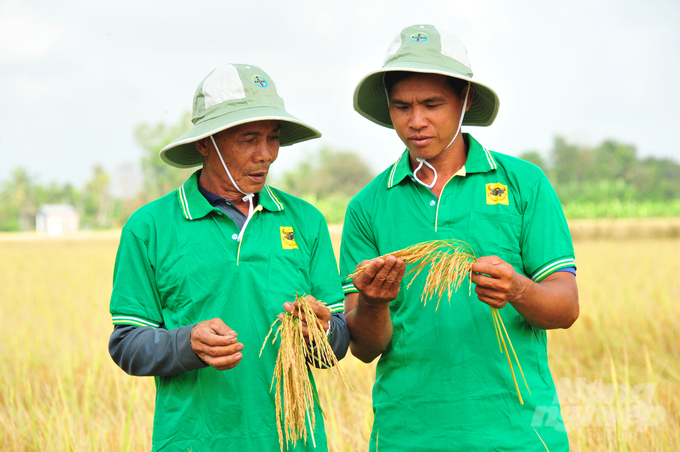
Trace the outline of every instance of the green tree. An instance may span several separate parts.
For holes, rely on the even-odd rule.
[[[657,158],[649,157],[638,163],[631,171],[632,175],[631,177],[638,191],[638,199],[657,201],[667,201],[675,199],[680,199],[680,192],[678,189],[678,181],[680,181],[680,165],[668,158]]]
[[[580,182],[583,178],[583,170],[588,164],[589,159],[586,152],[574,145],[567,143],[565,139],[561,137],[556,137],[554,141],[553,149],[551,154],[552,158],[552,167],[550,173],[555,184],[563,184],[571,182]]]
[[[285,191],[302,198],[315,205],[324,215],[328,223],[337,223],[342,222],[347,204],[351,198],[363,188],[375,176],[370,168],[356,153],[349,151],[336,151],[330,148],[322,148],[319,152],[308,156],[296,169],[285,172],[280,181],[274,182],[278,187]]]
[[[110,194],[110,178],[101,165],[98,164],[93,167],[93,176],[86,184],[83,190],[82,203],[80,207],[81,216],[81,223],[84,228],[96,228],[98,229],[111,227],[110,215],[113,208],[114,201]]]
[[[193,170],[175,168],[162,161],[159,156],[160,150],[169,143],[187,131],[191,126],[190,115],[187,111],[177,124],[158,123],[154,125],[146,123],[139,124],[135,129],[134,133],[136,141],[142,148],[141,167],[143,178],[142,204],[158,198],[178,188],[187,178]]]
[[[518,157],[529,162],[537,166],[545,172],[547,171],[547,164],[541,154],[536,151],[527,151],[523,153]]]
[[[37,212],[38,206],[36,198],[37,187],[33,177],[23,168],[17,167],[11,172],[10,179],[3,183],[1,194],[0,211],[0,230],[7,231],[26,231],[35,229],[35,216]]]
[[[593,150],[593,159],[594,169],[596,173],[593,176],[599,179],[631,181],[631,173],[637,162],[635,147],[619,143],[612,140],[608,140]]]
[[[680,178],[680,164],[669,159],[647,158],[639,161],[634,146],[612,140],[608,140],[595,147],[580,146],[567,142],[563,137],[556,137],[550,156],[550,165],[544,169],[564,205],[579,204],[592,206],[587,209],[572,208],[568,211],[583,212],[612,211],[611,206],[618,205],[632,206],[627,210],[643,212],[650,209],[644,209],[642,203],[660,203],[680,199],[680,193],[677,189],[677,182]],[[531,161],[535,156],[529,152],[521,156]]]
[[[279,184],[283,190],[298,196],[313,195],[320,200],[334,194],[341,194],[350,198],[360,191],[373,177],[371,170],[363,160],[356,153],[349,151],[335,151],[331,148],[325,147],[309,157],[295,169],[285,173]]]

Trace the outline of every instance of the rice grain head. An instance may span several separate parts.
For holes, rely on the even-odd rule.
[[[429,266],[424,289],[421,295],[421,301],[425,306],[428,301],[436,297],[437,301],[436,311],[445,292],[450,303],[452,294],[459,289],[466,277],[469,279],[469,294],[471,294],[471,267],[478,260],[470,245],[463,241],[454,239],[438,240],[419,243],[395,252],[379,256],[383,258],[392,255],[413,266],[403,277],[412,277],[406,288],[408,290],[415,279],[425,267]],[[528,391],[531,394],[520,364],[498,310],[492,307],[491,312],[500,351],[505,352],[508,362],[520,404],[524,403],[521,395],[508,349],[509,345]],[[370,263],[356,269],[350,278],[364,273]]]
[[[469,290],[471,294],[471,266],[478,260],[471,247],[464,241],[452,239],[422,242],[397,251],[380,256],[384,258],[391,255],[403,260],[412,266],[403,278],[411,277],[407,290],[424,268],[429,265],[429,269],[421,299],[424,305],[430,300],[436,297],[437,302],[436,311],[445,292],[449,301],[453,293],[459,289],[466,277],[470,280]],[[369,264],[358,268],[349,277],[353,277],[364,273]]]
[[[272,324],[260,352],[260,357],[277,322],[281,322],[275,332],[272,344],[280,337],[280,345],[275,365],[270,391],[274,390],[275,398],[277,429],[281,451],[284,447],[284,436],[286,445],[292,445],[293,449],[301,438],[306,443],[309,425],[312,442],[316,424],[314,403],[319,404],[318,397],[311,383],[308,363],[315,362],[331,370],[333,377],[339,376],[347,389],[351,386],[334,353],[312,307],[312,303],[304,296],[300,297],[296,294],[296,301],[301,315],[306,319],[311,347],[308,346],[304,338],[303,330],[304,324],[296,317],[287,313],[276,319]]]

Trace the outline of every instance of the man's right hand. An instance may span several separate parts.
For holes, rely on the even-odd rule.
[[[369,264],[364,273],[353,278],[353,283],[355,287],[361,294],[362,301],[372,305],[382,304],[394,300],[398,294],[401,281],[404,275],[406,265],[403,260],[399,259],[391,254],[384,258],[380,257],[373,259]],[[364,261],[356,267],[364,266],[368,261]]]
[[[243,344],[238,342],[237,333],[230,328],[220,318],[216,318],[196,324],[192,329],[191,334],[191,346],[199,358],[207,364],[219,370],[226,370],[231,369],[238,365],[243,356],[240,352],[243,348]]]

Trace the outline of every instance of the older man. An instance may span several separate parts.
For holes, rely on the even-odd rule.
[[[265,184],[269,169],[277,157],[280,147],[319,137],[319,132],[287,113],[270,76],[256,66],[231,64],[214,70],[198,85],[193,104],[193,128],[160,151],[161,158],[170,165],[182,168],[203,165],[177,190],[137,210],[124,227],[116,260],[110,310],[115,327],[108,346],[114,361],[130,375],[154,375],[157,389],[153,439],[153,451],[178,450],[275,450],[279,448],[274,395],[269,391],[277,353],[275,347],[266,347],[260,359],[258,353],[271,324],[283,309],[297,316],[293,301],[296,294],[312,296],[325,304],[312,304],[338,358],[344,356],[350,341],[342,311],[344,297],[326,223],[315,207]],[[311,449],[313,444],[326,450],[322,416],[317,406],[315,440],[298,441],[297,451]]]
[[[490,126],[498,112],[498,98],[491,89],[473,80],[466,49],[458,39],[426,24],[406,27],[390,45],[383,68],[365,77],[355,89],[355,110],[373,122],[394,129],[407,148],[397,161],[364,189],[349,203],[342,237],[341,274],[350,275],[363,260],[372,262],[364,274],[346,282],[346,310],[353,354],[368,363],[379,356],[373,402],[375,417],[370,449],[416,451],[489,451],[544,450],[569,450],[547,361],[546,328],[568,328],[579,315],[573,247],[559,201],[545,176],[537,167],[518,159],[488,150],[470,135],[460,133],[461,124]],[[408,288],[402,281],[406,264],[393,256],[379,257],[422,241],[458,238],[469,243],[479,258],[472,268],[473,294],[462,288],[436,310],[432,302],[423,307],[420,301],[425,282],[425,271]],[[523,369],[530,393],[515,366],[524,404],[519,399],[506,357],[501,354],[490,307],[498,309]]]

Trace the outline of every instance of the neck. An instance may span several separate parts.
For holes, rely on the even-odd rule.
[[[225,180],[226,174],[223,178],[205,169],[205,166],[199,177],[199,184],[206,190],[216,195],[229,200],[234,203],[235,206],[247,216],[249,209],[249,204],[247,201],[243,201],[244,194],[237,190],[229,180]]]
[[[427,162],[433,166],[437,172],[438,178],[431,190],[438,198],[444,186],[464,165],[467,159],[469,144],[465,141],[462,132],[449,147],[436,156],[431,159],[427,159]],[[426,184],[430,184],[434,178],[434,172],[424,164],[418,173],[418,178]],[[410,167],[413,172],[420,164],[412,153],[409,153]]]

